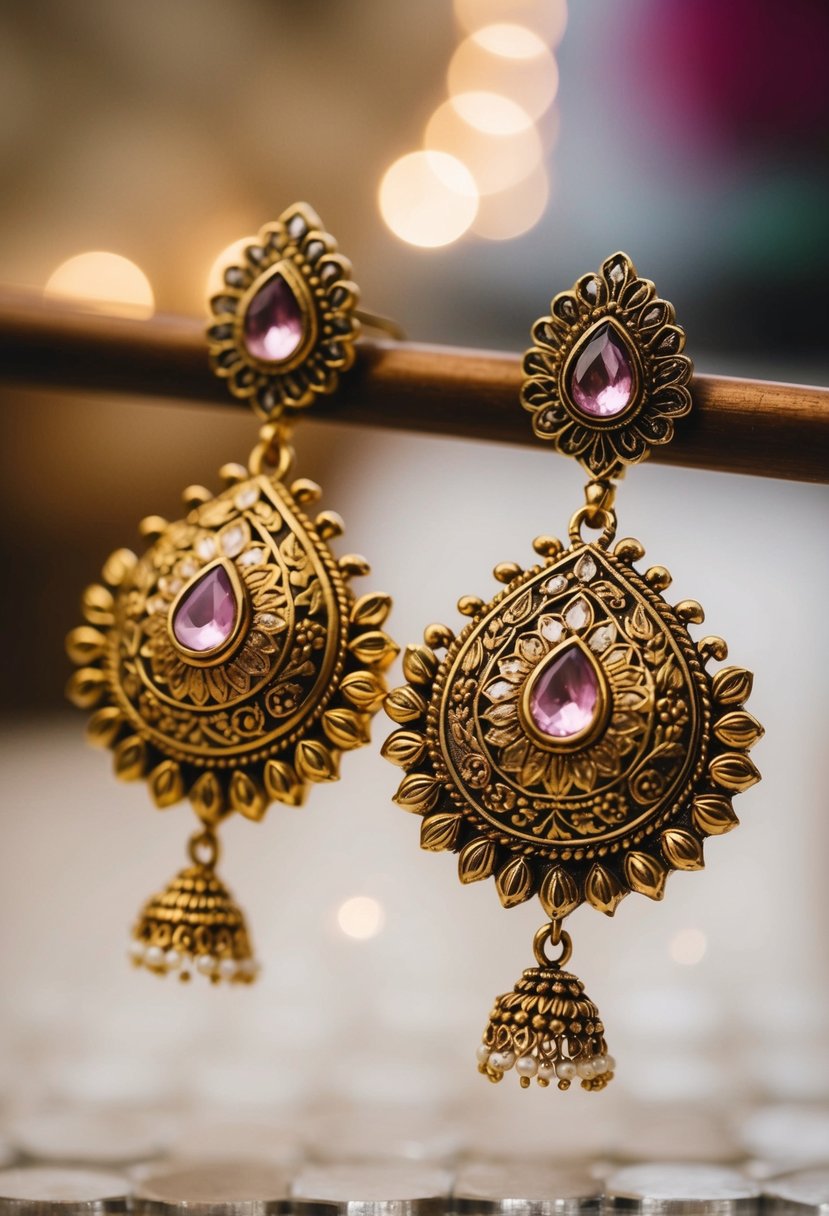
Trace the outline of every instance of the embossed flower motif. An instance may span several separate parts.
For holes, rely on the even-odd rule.
[[[535,434],[554,443],[561,453],[574,456],[593,477],[618,477],[624,465],[642,460],[652,446],[668,443],[674,435],[674,420],[688,414],[692,403],[688,386],[692,373],[692,361],[682,353],[686,335],[676,323],[673,305],[657,297],[653,282],[639,277],[631,260],[623,252],[606,259],[598,273],[582,276],[572,289],[553,298],[550,315],[535,322],[532,333],[535,345],[525,354],[521,402],[531,414]]]
[[[577,594],[565,605],[560,615],[541,615],[533,629],[520,635],[513,652],[498,661],[499,675],[482,689],[492,706],[481,715],[491,724],[485,737],[497,752],[500,767],[526,788],[541,787],[550,795],[562,797],[576,791],[591,791],[605,779],[610,780],[620,772],[622,758],[635,747],[646,730],[652,695],[644,669],[635,662],[635,652],[609,621],[597,622],[592,604],[583,594]],[[572,752],[555,752],[542,746],[526,732],[518,710],[528,682],[539,665],[562,643],[575,636],[600,657],[610,690],[612,704],[607,726],[594,743]]]
[[[241,259],[224,271],[224,288],[210,300],[212,316],[208,329],[211,364],[217,375],[226,379],[231,393],[250,402],[262,417],[277,418],[285,407],[295,408],[309,405],[317,394],[334,391],[341,373],[354,362],[354,343],[360,331],[354,312],[359,290],[351,278],[351,263],[337,251],[335,239],[323,229],[319,217],[305,204],[295,204],[251,240]]]

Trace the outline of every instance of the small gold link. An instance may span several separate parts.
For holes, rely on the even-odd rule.
[[[533,943],[535,958],[540,966],[556,968],[566,965],[572,954],[572,941],[569,933],[561,928],[562,921],[557,919],[544,925],[536,932]],[[545,953],[545,946],[548,941],[553,945],[561,945],[561,952],[558,958],[552,959]]]
[[[569,531],[569,537],[573,545],[585,543],[581,535],[582,524],[595,529],[602,528],[602,534],[594,543],[603,549],[607,548],[614,538],[616,533],[616,518],[614,510],[593,507],[589,505],[585,505],[577,510],[570,520]]]
[[[260,429],[259,442],[253,450],[249,460],[249,468],[251,475],[255,476],[266,473],[280,480],[284,479],[293,464],[294,450],[290,442],[292,430],[284,421],[267,423]]]
[[[218,838],[213,832],[206,830],[192,836],[188,842],[188,856],[195,865],[200,865],[212,869],[218,861],[220,851]]]

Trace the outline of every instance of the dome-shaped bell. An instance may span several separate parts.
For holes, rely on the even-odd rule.
[[[584,984],[574,975],[561,969],[560,963],[567,960],[570,950],[569,935],[561,934],[566,950],[559,963],[548,963],[540,953],[544,965],[525,970],[512,992],[497,997],[478,1054],[479,1071],[495,1082],[499,1082],[507,1071],[514,1069],[523,1087],[528,1087],[533,1076],[543,1088],[554,1081],[562,1091],[568,1089],[574,1080],[579,1080],[584,1090],[603,1090],[612,1078],[615,1062],[607,1053],[603,1024],[597,1007],[584,991]],[[537,955],[541,952],[537,935]]]
[[[130,953],[134,963],[158,974],[177,973],[182,980],[187,980],[194,971],[204,974],[213,982],[250,982],[256,977],[258,965],[253,958],[244,915],[214,871],[215,855],[206,862],[193,858],[193,864],[180,872],[161,893],[153,896],[146,904],[134,929]]]

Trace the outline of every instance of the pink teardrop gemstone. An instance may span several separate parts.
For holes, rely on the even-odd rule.
[[[227,642],[232,633],[237,620],[238,606],[229,575],[222,565],[218,565],[197,580],[182,598],[177,608],[172,624],[173,634],[181,646],[190,651],[201,653],[213,651]]]
[[[633,385],[633,369],[629,353],[623,340],[610,323],[606,323],[597,329],[577,358],[572,372],[570,390],[573,400],[582,412],[592,417],[612,417],[622,412],[630,403]]]
[[[533,721],[540,732],[554,739],[566,739],[581,734],[589,728],[595,719],[599,698],[599,679],[591,661],[579,646],[570,646],[552,660],[536,681],[530,695],[530,711]]]
[[[244,320],[244,340],[248,351],[255,358],[265,362],[281,362],[293,355],[302,340],[304,329],[302,314],[293,291],[281,274],[275,274],[256,292],[247,309]]]

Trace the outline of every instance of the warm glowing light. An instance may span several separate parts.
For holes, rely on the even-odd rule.
[[[486,90],[510,99],[517,104],[533,119],[537,119],[548,110],[555,98],[558,88],[558,68],[553,54],[540,38],[530,31],[511,25],[501,24],[486,27],[462,42],[454,53],[448,69],[448,84],[450,95]],[[518,49],[518,35],[532,42],[532,55],[509,54],[504,48]],[[530,44],[526,41],[524,49],[530,49]]]
[[[528,114],[516,103],[507,97],[495,93],[483,91],[458,93],[451,98],[449,103],[468,125],[485,134],[499,136],[506,136],[518,134],[532,126],[532,121]]]
[[[491,54],[513,59],[528,60],[548,53],[547,45],[539,35],[524,26],[508,23],[496,23],[477,30],[472,34],[472,41]]]
[[[355,940],[367,940],[377,935],[382,929],[384,922],[384,912],[381,904],[375,899],[365,896],[355,896],[343,901],[337,912],[337,920],[342,933]]]
[[[135,263],[118,254],[102,251],[89,251],[71,257],[56,268],[44,286],[44,296],[71,301],[109,314],[144,319],[153,315],[155,304],[151,285],[144,273]]]
[[[535,33],[550,46],[557,45],[564,33],[567,22],[567,0],[454,0],[455,15],[460,25],[468,32],[475,32],[486,26],[503,23],[520,25]]]
[[[478,214],[472,228],[473,233],[488,240],[509,240],[522,235],[532,229],[542,216],[549,198],[549,183],[546,171],[542,164],[528,177],[507,190],[482,196]]]
[[[698,964],[704,958],[707,948],[707,939],[704,933],[698,929],[690,928],[678,932],[671,941],[669,949],[671,958],[678,964],[690,966]]]
[[[480,194],[492,193],[508,188],[526,177],[542,162],[543,150],[539,135],[533,124],[527,120],[520,129],[504,135],[494,135],[470,125],[461,115],[453,99],[445,102],[435,110],[426,128],[424,143],[429,149],[438,149],[460,160],[468,169]]]
[[[412,153],[402,157],[392,164],[381,181],[379,192],[379,205],[384,221],[394,234],[407,243],[422,247],[442,247],[457,241],[469,229],[477,214],[479,193],[474,176],[464,162],[445,150],[430,148],[426,150]]]
[[[234,241],[223,249],[215,258],[208,272],[206,283],[206,293],[208,298],[221,293],[225,287],[224,278],[225,271],[232,266],[240,264],[244,265],[245,251],[249,245],[257,243],[256,238],[251,235]]]

